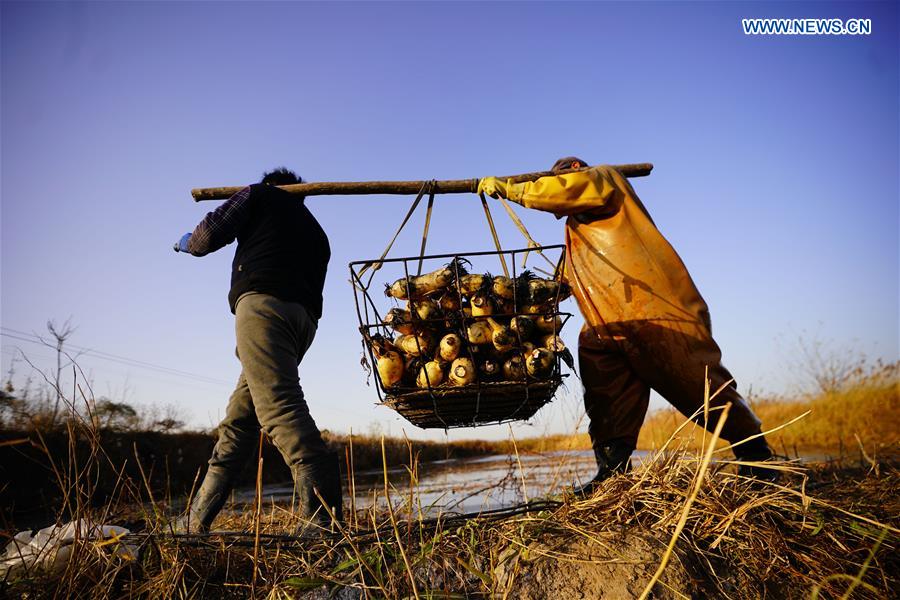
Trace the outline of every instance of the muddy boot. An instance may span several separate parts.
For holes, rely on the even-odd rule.
[[[330,453],[312,461],[296,464],[291,469],[294,482],[295,501],[299,515],[306,523],[301,524],[299,533],[303,534],[314,533],[322,529],[330,531],[332,527],[332,519],[329,509],[338,523],[343,523],[341,479],[337,454]],[[329,510],[322,505],[323,499]]]
[[[188,513],[175,521],[172,525],[173,533],[203,533],[208,532],[213,521],[224,505],[234,485],[234,479],[227,469],[210,466],[200,487],[194,497]]]
[[[763,462],[775,460],[775,455],[762,436],[734,448],[734,453],[737,461],[754,462]],[[738,471],[739,476],[752,479],[764,483],[777,483],[781,478],[781,474],[777,470],[755,465],[740,465]]]
[[[592,495],[599,487],[601,483],[614,475],[625,473],[631,469],[630,457],[634,449],[631,445],[617,440],[594,446],[594,453],[598,467],[598,471],[594,478],[581,487],[572,488],[572,494],[578,497],[586,497]]]

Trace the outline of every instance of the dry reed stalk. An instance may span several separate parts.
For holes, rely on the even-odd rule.
[[[687,521],[688,514],[700,490],[717,441],[728,416],[730,405],[726,405],[719,418],[703,458],[698,468],[692,491],[685,504],[678,522],[658,568],[638,600],[645,600],[651,592],[653,587],[659,579],[668,563],[678,539]],[[708,411],[708,400],[704,404],[706,414]],[[709,388],[707,383],[706,396],[709,399]]]
[[[409,492],[407,506],[407,543],[409,543],[409,537],[412,533],[413,511],[415,504],[416,488],[418,484],[417,469],[418,460],[414,455],[412,445],[404,429],[403,433],[404,439],[407,445],[408,454]]]
[[[845,592],[840,598],[840,600],[846,600],[850,598],[852,593],[857,587],[862,586],[873,593],[878,594],[879,590],[868,584],[862,581],[862,579],[869,567],[879,548],[887,536],[888,530],[884,529],[870,551],[868,556],[856,576],[852,576],[845,574],[838,574],[827,577],[822,583],[829,580],[844,579],[850,580],[851,584]],[[822,590],[822,584],[817,584],[811,593],[810,600],[817,600]]]
[[[867,452],[863,443],[858,434],[859,433],[854,432],[854,437],[859,447],[862,457],[868,462],[871,467],[877,474],[878,469],[878,465],[874,458],[870,457]]]
[[[390,486],[389,482],[386,455],[384,449],[384,439],[382,435],[382,446],[384,489],[388,514],[398,546],[403,561],[409,578],[411,589],[416,600],[420,600],[415,579],[400,536],[391,501],[389,488]]]
[[[812,412],[808,410],[805,412],[782,424],[754,435],[750,436],[739,441],[722,447],[715,450],[716,453],[730,450],[754,439],[765,436],[769,436],[771,434],[784,429],[806,417]]]
[[[330,507],[318,491],[314,489],[315,494],[329,515],[333,524],[353,551],[358,562],[372,577],[378,585],[379,589],[387,595],[385,584],[379,574],[375,573],[364,557],[364,555],[356,541],[353,532],[343,527]]]
[[[526,485],[524,470],[520,458],[516,441],[515,436],[510,425],[508,425],[509,429],[510,437],[512,441],[521,479],[522,493],[526,504],[530,503],[529,502]]]
[[[251,582],[251,597],[256,597],[256,584],[259,568],[259,552],[260,530],[260,524],[262,508],[262,483],[263,461],[262,451],[264,442],[264,432],[260,429],[258,452],[258,462],[256,480],[254,519],[254,541],[253,564],[253,572]]]
[[[356,512],[356,497],[355,474],[353,455],[353,433],[351,428],[348,438],[348,443],[346,447],[346,454],[349,492],[350,498],[350,507],[348,523],[351,530],[355,528]]]

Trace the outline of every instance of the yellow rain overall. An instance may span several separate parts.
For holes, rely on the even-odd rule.
[[[650,389],[654,389],[686,416],[703,406],[705,378],[709,378],[711,393],[724,386],[711,403],[715,406],[732,403],[722,436],[733,443],[760,432],[760,422],[738,392],[730,374],[721,363],[721,351],[712,336],[709,310],[679,256],[659,231],[628,181],[613,168],[603,166],[514,185],[508,181],[505,196],[521,205],[566,217],[566,259],[565,272],[586,322],[579,339],[579,367],[585,388],[584,403],[590,420],[589,431],[594,447],[616,439],[634,447],[648,407]],[[706,426],[712,429],[716,422],[715,411]]]

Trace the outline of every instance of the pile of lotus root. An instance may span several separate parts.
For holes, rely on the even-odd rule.
[[[540,279],[527,270],[515,278],[485,274],[469,274],[464,267],[465,260],[458,258],[439,270],[424,275],[404,277],[385,287],[385,295],[406,303],[406,307],[390,309],[382,323],[394,333],[389,337],[377,333],[368,338],[377,362],[377,370],[384,388],[433,388],[445,386],[464,386],[480,382],[522,382],[548,379],[554,371],[557,355],[572,367],[572,357],[559,336],[563,321],[558,310],[558,303],[570,296],[569,285],[554,279]]]

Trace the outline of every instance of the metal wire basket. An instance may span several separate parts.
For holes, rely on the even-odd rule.
[[[380,404],[391,408],[412,423],[422,428],[442,428],[473,427],[529,419],[542,407],[551,401],[564,376],[560,368],[560,357],[554,353],[552,369],[539,378],[525,372],[520,379],[512,380],[489,379],[479,374],[471,384],[451,386],[445,382],[433,386],[426,375],[426,385],[422,387],[408,380],[389,387],[384,384],[377,369],[373,369]],[[375,272],[383,268],[391,270],[398,278],[421,272],[424,263],[449,263],[459,269],[461,264],[472,264],[495,257],[499,258],[504,270],[516,281],[516,261],[533,253],[543,254],[555,271],[546,275],[558,280],[561,273],[564,245],[552,245],[513,250],[420,256],[351,262],[349,266],[364,351],[370,365],[377,365],[377,359],[372,347],[372,340],[378,336],[391,340],[396,333],[384,323],[383,314],[370,292]],[[457,287],[460,302],[457,310],[444,312],[439,319],[420,319],[415,310],[411,311],[414,324],[419,327],[461,331],[464,340],[466,325],[488,317],[466,315],[463,309],[463,298]],[[572,314],[559,311],[560,295],[548,301],[541,315],[550,318],[553,324],[552,334],[556,335]],[[510,319],[516,316],[536,316],[525,312],[515,294],[510,310],[491,316],[500,319]],[[467,344],[465,352],[475,362],[477,349]],[[390,273],[382,273],[381,281],[397,279]],[[551,261],[547,255],[558,254],[557,261]],[[370,272],[367,282],[363,282],[365,271]],[[380,301],[382,308],[388,303],[385,298]],[[511,274],[507,266],[507,259],[511,267]]]

